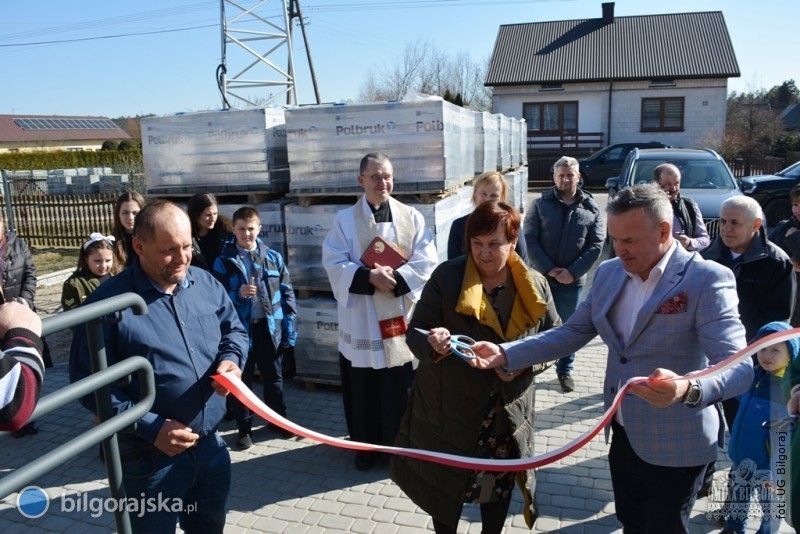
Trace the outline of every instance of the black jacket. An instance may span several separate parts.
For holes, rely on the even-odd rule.
[[[25,242],[10,231],[6,231],[5,236],[6,245],[3,260],[3,298],[6,303],[18,297],[25,300],[29,307],[33,308],[36,286],[36,269],[29,249]]]
[[[730,250],[723,243],[719,236],[700,254],[706,259],[711,260],[731,268],[736,278],[741,320],[746,330],[747,339],[751,341],[760,327],[772,321],[782,321],[789,322],[793,312],[796,294],[796,284],[792,264],[787,255],[777,246],[769,241],[762,225],[757,235],[743,255],[734,262]]]

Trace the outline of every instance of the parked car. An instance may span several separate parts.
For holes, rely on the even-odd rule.
[[[604,147],[589,157],[579,160],[581,176],[583,180],[583,187],[590,188],[603,188],[607,179],[611,177],[619,176],[624,161],[633,148],[645,149],[656,148],[669,148],[669,145],[654,141],[652,142],[630,143],[615,144]]]
[[[800,161],[772,175],[760,175],[741,178],[741,185],[743,193],[757,200],[762,207],[769,227],[773,226],[780,221],[792,216],[789,193],[792,188],[800,182]]]
[[[719,215],[721,203],[726,199],[733,196],[742,195],[740,188],[726,163],[715,151],[708,149],[688,149],[667,148],[663,149],[633,149],[626,160],[619,176],[607,180],[606,184],[609,190],[609,195],[613,196],[621,189],[636,184],[653,182],[655,167],[663,163],[672,163],[680,169],[682,177],[681,184],[681,194],[694,200],[698,205],[709,233],[713,237],[719,233]]]

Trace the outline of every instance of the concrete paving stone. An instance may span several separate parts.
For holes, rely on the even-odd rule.
[[[225,532],[227,534],[245,534],[249,531],[247,529],[234,524],[226,523]]]
[[[286,521],[287,523],[292,524],[300,523],[307,512],[305,510],[284,506],[279,506],[272,516],[274,519]]]
[[[284,532],[289,525],[288,523],[270,518],[262,517],[255,522],[252,528],[257,531],[261,532],[274,533],[279,534]]]
[[[398,497],[390,497],[384,505],[384,508],[401,512],[413,512],[417,507],[413,502],[403,496],[402,498]]]
[[[561,527],[561,522],[555,518],[549,517],[540,517],[538,517],[534,526],[536,531],[543,532],[558,532]]]
[[[389,497],[400,497],[405,495],[398,486],[394,485],[384,484],[379,491],[380,494]]]
[[[586,503],[581,499],[563,495],[554,495],[551,505],[561,508],[566,508],[583,509],[586,507]]]
[[[613,501],[613,491],[607,490],[593,489],[589,498],[590,498],[604,502],[608,502]]]
[[[576,486],[572,486],[574,487],[569,488],[569,496],[584,499],[590,499],[594,498],[594,491],[589,488],[580,487]]]
[[[394,518],[394,523],[402,527],[410,527],[420,529],[426,528],[430,522],[431,525],[432,520],[426,515],[415,513],[401,512]]]
[[[398,512],[389,508],[384,507],[376,510],[371,519],[377,522],[375,523],[392,523],[397,515]]]
[[[340,531],[344,533],[349,532],[349,527],[353,524],[354,520],[353,518],[344,516],[327,514],[320,519],[318,526],[328,529],[332,529]]]
[[[335,501],[331,501],[319,499],[313,504],[310,509],[312,511],[319,512],[323,514],[339,514],[344,505]]]
[[[375,530],[376,524],[374,521],[365,519],[356,519],[350,527],[351,531],[356,534],[371,534]]]
[[[393,524],[383,523],[378,523],[373,531],[373,534],[397,534],[399,530],[399,527]]]
[[[315,499],[308,497],[301,497],[295,501],[293,507],[304,510],[309,510],[312,504],[314,503]]]
[[[320,520],[325,514],[320,512],[314,511],[308,511],[302,520],[303,524],[311,526],[314,526],[318,524]]]
[[[272,502],[266,501],[262,501],[261,505],[249,512],[262,517],[273,517],[280,507],[276,504]]]
[[[343,503],[350,504],[364,505],[367,506],[373,496],[349,490],[342,491],[337,500]]]
[[[356,519],[363,519],[365,520],[370,519],[375,512],[374,508],[365,505],[357,504],[348,504],[343,507],[340,513],[344,516],[349,517]]]
[[[612,482],[609,475],[606,477],[598,477],[594,478],[594,485],[595,489],[600,489],[608,491],[613,491],[613,487]]]
[[[296,525],[291,525],[284,530],[284,534],[308,534],[310,528],[306,525],[300,525],[294,524]],[[225,534],[228,534],[228,529],[225,529]]]
[[[383,508],[385,504],[389,497],[381,495],[372,495],[366,504],[371,507],[376,508]]]

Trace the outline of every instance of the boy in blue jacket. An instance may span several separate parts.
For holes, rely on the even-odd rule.
[[[225,287],[249,336],[250,350],[241,379],[247,387],[252,387],[255,369],[257,364],[261,375],[265,403],[282,416],[286,416],[286,407],[283,399],[282,348],[294,346],[296,338],[296,301],[289,274],[281,254],[264,244],[257,235],[262,231],[259,213],[253,207],[242,207],[234,212],[232,220],[234,237],[225,243],[221,252],[214,264],[213,272]],[[238,430],[237,447],[243,450],[253,445],[251,436],[253,413],[241,403],[236,401],[236,417]],[[291,437],[292,433],[279,427],[273,428],[284,437]]]
[[[757,354],[758,363],[754,368],[754,380],[749,391],[740,398],[740,405],[732,428],[728,452],[733,464],[730,476],[733,484],[729,498],[730,508],[725,533],[744,533],[749,511],[749,501],[757,494],[762,513],[759,534],[777,533],[786,508],[777,506],[778,501],[784,501],[785,484],[787,480],[785,454],[781,455],[780,450],[788,451],[789,435],[777,425],[763,425],[768,421],[777,421],[789,415],[781,391],[781,380],[789,364],[799,355],[800,343],[796,338],[760,349]],[[757,333],[751,343],[770,334],[791,329],[790,325],[784,322],[776,321],[764,325]]]

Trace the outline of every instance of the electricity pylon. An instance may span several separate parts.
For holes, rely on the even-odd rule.
[[[221,63],[217,70],[217,80],[224,108],[275,103],[281,96],[286,95],[286,104],[298,104],[292,42],[292,19],[299,18],[317,103],[321,102],[298,0],[280,0],[260,0],[250,7],[244,7],[238,2],[231,0],[221,0],[221,42],[222,48]],[[281,61],[286,61],[286,68],[279,66]],[[232,45],[232,54],[228,54],[228,45]]]

